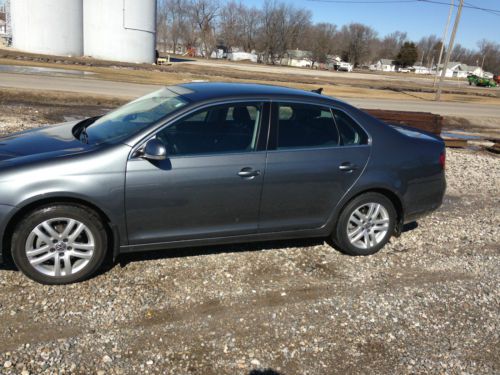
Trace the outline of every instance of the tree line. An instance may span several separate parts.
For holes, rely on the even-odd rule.
[[[397,31],[382,37],[372,27],[359,23],[353,23],[340,27],[330,23],[313,23],[311,11],[279,0],[266,0],[260,8],[247,6],[243,2],[216,0],[158,0],[158,47],[164,51],[185,52],[187,48],[196,47],[203,56],[209,57],[212,51],[222,45],[230,51],[237,48],[250,52],[254,50],[260,54],[264,62],[273,63],[284,57],[288,50],[296,49],[310,51],[309,59],[314,63],[325,63],[330,55],[336,55],[356,66],[368,65],[382,58],[396,60],[399,64],[404,66],[417,64],[429,67],[437,64],[441,47],[441,40],[434,34],[422,38],[418,41],[410,41],[406,32]],[[485,70],[498,73],[500,69],[500,44],[486,40],[480,40],[476,49],[469,49],[457,44],[452,52],[450,61],[458,61],[470,65],[483,65]]]

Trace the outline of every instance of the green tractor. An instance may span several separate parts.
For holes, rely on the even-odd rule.
[[[497,83],[491,80],[486,78],[482,78],[478,76],[473,74],[469,74],[467,77],[470,86],[471,85],[475,84],[473,85],[480,87],[496,87]]]

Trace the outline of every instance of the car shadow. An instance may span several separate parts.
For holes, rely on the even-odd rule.
[[[271,369],[266,369],[260,370],[262,369],[257,369],[250,371],[248,375],[282,375],[282,374],[278,372]]]
[[[192,247],[145,251],[132,253],[121,253],[114,262],[110,251],[104,264],[99,270],[95,276],[103,274],[109,271],[118,265],[123,268],[129,264],[135,262],[196,256],[212,255],[226,253],[251,252],[256,251],[277,250],[302,247],[311,247],[321,245],[326,242],[333,248],[338,251],[334,244],[329,239],[323,238],[305,238],[301,239],[282,240],[229,244]],[[3,263],[0,263],[0,271],[18,271],[12,260],[6,257]],[[403,226],[402,233],[412,231],[418,227],[418,222],[411,222]]]
[[[403,227],[401,233],[409,232],[417,228],[418,228],[418,223],[415,221],[403,225]]]
[[[18,271],[16,266],[11,261],[4,259],[4,262],[2,263],[0,263],[0,271]]]
[[[299,247],[309,247],[321,245],[326,241],[322,238],[305,238],[307,239],[284,240],[246,243],[197,247],[159,250],[120,254],[116,262],[109,265],[111,269],[116,265],[123,267],[130,263],[140,261],[144,261],[195,256],[211,255],[225,253],[235,253],[247,251],[257,251],[276,250]]]

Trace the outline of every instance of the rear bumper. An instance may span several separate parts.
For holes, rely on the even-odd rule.
[[[0,263],[3,263],[5,259],[4,250],[5,252],[4,245],[4,240],[7,234],[6,231],[7,226],[10,220],[15,213],[16,207],[12,206],[4,205],[0,205]]]
[[[408,193],[405,197],[405,204],[406,210],[404,218],[404,224],[409,223],[429,214],[438,209],[442,205],[446,189],[446,182],[444,173],[439,178],[435,178],[415,185],[412,188],[408,189]]]

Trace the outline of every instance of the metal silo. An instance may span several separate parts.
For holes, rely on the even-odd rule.
[[[84,54],[95,58],[134,63],[153,63],[155,59],[156,31],[156,0],[84,0]]]
[[[56,55],[83,55],[83,0],[11,0],[10,4],[12,36],[12,44],[14,48],[29,52]]]

